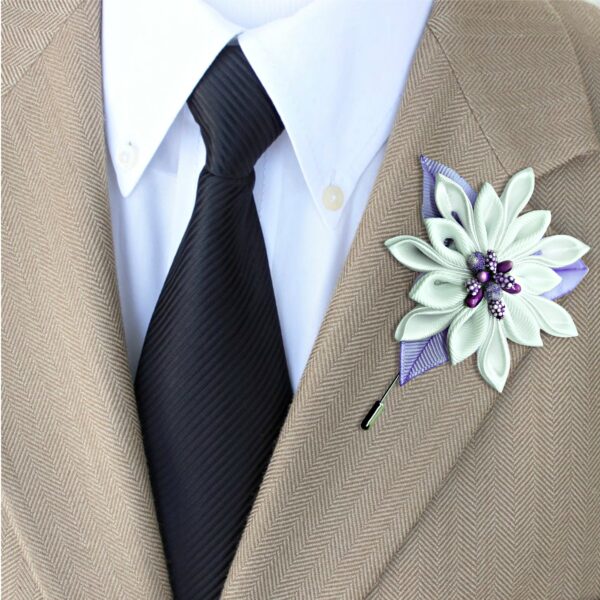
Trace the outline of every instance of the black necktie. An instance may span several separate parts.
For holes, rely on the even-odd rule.
[[[148,328],[136,377],[136,394],[153,490],[175,598],[179,600],[218,598],[250,509],[265,470],[292,395],[263,237],[252,194],[255,162],[284,129],[273,104],[238,46],[225,48],[200,81],[187,102],[201,129],[207,152],[206,164],[200,175],[192,216],[165,282]]]

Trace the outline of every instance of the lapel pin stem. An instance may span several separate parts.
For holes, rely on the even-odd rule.
[[[364,418],[361,424],[361,428],[364,430],[368,430],[375,422],[379,417],[383,411],[385,407],[384,401],[387,397],[394,386],[394,385],[398,383],[400,374],[398,374],[395,378],[390,384],[381,399],[375,402]]]

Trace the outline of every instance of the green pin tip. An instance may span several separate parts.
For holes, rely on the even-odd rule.
[[[372,426],[381,414],[385,407],[384,403],[380,400],[375,402],[363,420],[361,424],[361,429],[368,430]]]

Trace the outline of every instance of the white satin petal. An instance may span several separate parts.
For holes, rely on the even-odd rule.
[[[543,239],[532,251],[538,251],[541,253],[523,258],[523,262],[529,262],[544,265],[550,267],[561,267],[569,265],[575,262],[588,252],[590,248],[586,244],[571,236],[565,235],[555,235]]]
[[[501,198],[503,204],[505,217],[504,224],[506,230],[528,203],[533,193],[535,181],[533,169],[527,168],[518,172],[510,178],[504,189]]]
[[[456,269],[455,262],[449,261],[439,255],[433,247],[426,242],[416,237],[403,235],[386,240],[385,244],[393,256],[400,262],[413,271],[422,272],[437,270],[441,268],[450,269]],[[463,263],[461,271],[466,271],[466,267]]]
[[[474,224],[474,219],[473,208],[470,201],[461,187],[453,181],[441,174],[437,174],[435,185],[435,199],[437,207],[444,218],[456,222],[465,229],[477,246],[477,237]],[[458,217],[459,221],[455,218]]]
[[[486,302],[482,302],[474,309],[466,307],[462,308],[449,327],[448,338],[448,347],[452,364],[456,364],[462,361],[478,350],[486,337],[488,329],[493,318],[489,313]]]
[[[542,330],[551,335],[559,337],[572,337],[577,336],[577,330],[572,318],[568,312],[561,306],[555,302],[540,296],[532,296],[528,294],[524,294],[523,298],[531,307]]]
[[[446,310],[453,307],[457,307],[463,303],[467,293],[465,286],[465,278],[462,274],[451,271],[432,271],[418,278],[411,290],[409,295],[412,300],[424,306],[440,310]]]
[[[466,268],[466,262],[465,257],[477,249],[475,244],[464,228],[459,225],[454,221],[446,218],[431,218],[425,220],[428,235],[432,245],[439,255],[452,262],[458,268]],[[448,239],[452,239],[458,251],[446,247],[444,243]]]
[[[509,259],[514,262],[520,257],[529,255],[537,248],[549,225],[551,220],[551,215],[550,211],[539,210],[529,212],[521,216],[514,220],[507,230],[501,244],[497,249],[498,254],[501,259]]]
[[[505,333],[508,339],[515,343],[527,346],[538,347],[543,345],[542,339],[540,333],[540,328],[536,316],[528,305],[520,295],[503,294],[503,299],[506,305],[506,312],[503,320]]]
[[[502,392],[510,370],[510,354],[506,337],[504,331],[502,322],[496,319],[492,319],[492,323],[488,329],[486,337],[478,352],[478,367],[481,374],[487,383],[499,392]]]
[[[548,267],[541,265],[537,265],[529,263],[519,262],[510,273],[516,278],[518,283],[522,286],[523,291],[535,295],[540,295],[554,288],[561,282],[561,278],[555,271]]]
[[[441,311],[425,307],[418,307],[409,312],[400,322],[395,333],[395,337],[397,341],[411,341],[424,339],[430,337],[443,330],[448,326],[457,313],[459,309],[454,309],[447,311]]]
[[[488,183],[484,183],[478,195],[474,208],[474,214],[475,228],[479,242],[479,250],[484,253],[489,249],[495,248],[500,234],[503,230],[504,213],[502,204],[493,187]]]

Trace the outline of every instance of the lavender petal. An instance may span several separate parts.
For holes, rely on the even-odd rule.
[[[581,258],[573,264],[567,266],[553,269],[561,278],[561,282],[556,287],[541,295],[551,300],[555,300],[572,292],[583,279],[589,270]]]
[[[439,172],[450,179],[460,186],[466,194],[472,204],[474,204],[477,196],[477,194],[470,185],[451,168],[424,155],[421,155],[420,159],[423,172],[423,195],[422,214],[423,218],[442,217],[435,202],[435,177]]]
[[[438,366],[443,364],[449,360],[447,349],[447,329],[429,338],[417,341],[400,342],[400,385],[403,386],[412,379]]]

